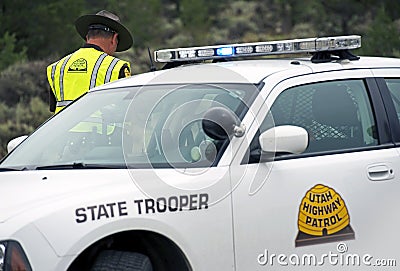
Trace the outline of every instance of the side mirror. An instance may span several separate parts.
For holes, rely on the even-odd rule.
[[[222,107],[214,107],[206,111],[202,120],[202,127],[205,133],[210,137],[217,140],[221,140],[226,139],[232,136],[240,137],[244,135],[245,131],[245,127],[241,124],[239,119],[233,112],[226,108]]]
[[[304,128],[296,126],[287,125],[283,125],[272,128],[262,133],[259,137],[259,141],[263,152],[271,152],[275,153],[280,152],[296,154],[299,154],[305,151],[308,145],[308,132]]]
[[[13,139],[9,141],[9,143],[7,145],[7,149],[8,153],[9,153],[18,146],[21,142],[25,140],[28,136],[24,135],[25,136],[21,136]]]

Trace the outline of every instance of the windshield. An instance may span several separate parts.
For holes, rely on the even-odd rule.
[[[196,167],[216,165],[227,143],[223,140],[214,140],[208,137],[202,129],[201,120],[205,112],[211,107],[220,106],[227,107],[242,119],[257,93],[257,88],[250,84],[231,84],[209,85],[172,85],[142,86],[90,92],[61,112],[38,129],[2,161],[0,168],[19,169],[27,169],[54,168],[58,165],[63,168],[68,165],[79,165],[78,168],[84,168],[86,164],[99,166],[144,168],[149,167]]]

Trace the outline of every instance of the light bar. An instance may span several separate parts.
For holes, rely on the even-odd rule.
[[[309,53],[325,51],[334,51],[355,49],[361,47],[361,36],[355,35],[351,35],[347,36],[326,37],[316,38],[310,38],[276,41],[236,44],[220,45],[199,47],[195,47],[168,49],[164,49],[155,51],[155,61],[160,62],[191,61],[234,57],[255,56],[285,54],[290,54]]]

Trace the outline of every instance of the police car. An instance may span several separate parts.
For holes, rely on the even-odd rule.
[[[0,162],[0,270],[289,270],[306,270],[319,266],[324,270],[376,270],[395,269],[400,263],[398,248],[400,241],[400,198],[398,194],[400,190],[400,59],[359,57],[352,50],[361,47],[361,36],[342,36],[158,50],[154,60],[165,64],[164,69],[134,76],[95,88],[46,122],[17,146],[9,146],[11,152]]]

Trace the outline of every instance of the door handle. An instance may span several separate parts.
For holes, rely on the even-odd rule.
[[[368,178],[372,181],[380,181],[389,180],[394,178],[394,171],[391,167],[386,164],[376,164],[368,167]]]

